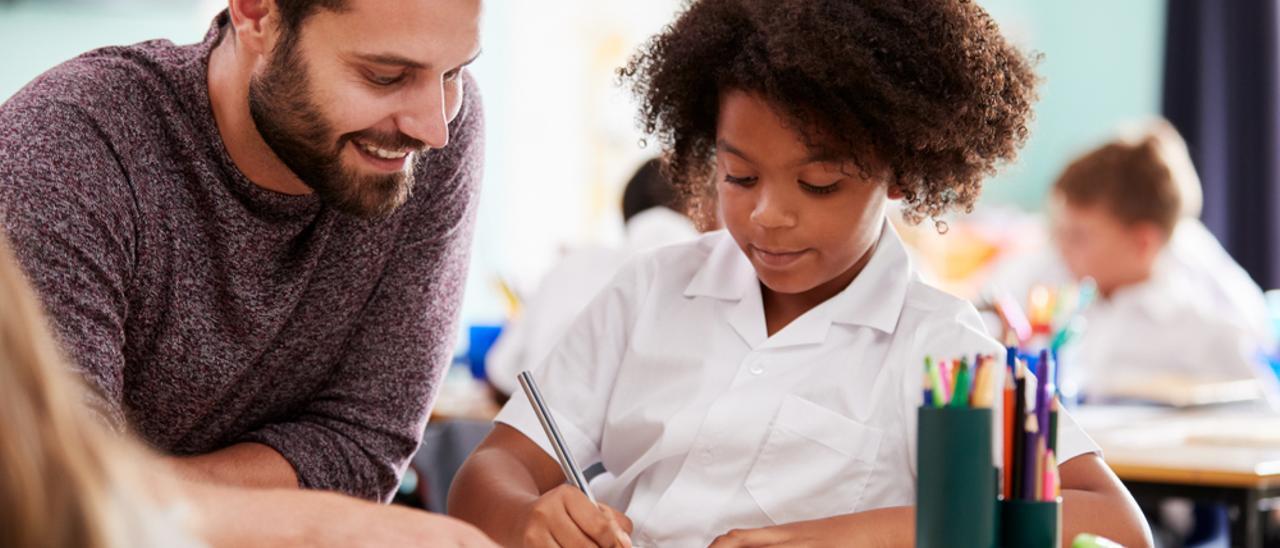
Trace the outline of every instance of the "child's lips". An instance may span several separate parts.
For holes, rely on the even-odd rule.
[[[808,249],[794,250],[782,250],[774,249],[768,250],[751,244],[750,248],[753,256],[760,262],[768,266],[775,268],[783,268],[792,265],[801,258],[809,251]]]

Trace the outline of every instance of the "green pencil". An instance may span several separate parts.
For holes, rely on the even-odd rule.
[[[970,389],[969,385],[970,367],[967,358],[963,358],[960,363],[956,379],[956,386],[954,390],[954,395],[950,403],[951,407],[967,407]]]
[[[934,388],[932,393],[933,397],[933,407],[938,408],[943,407],[946,401],[945,386],[942,382],[939,368],[935,366],[931,358],[927,356],[925,359],[926,371],[930,376]]]

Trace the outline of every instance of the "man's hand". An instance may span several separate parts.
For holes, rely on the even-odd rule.
[[[622,548],[631,546],[630,535],[634,525],[625,515],[603,504],[595,505],[579,490],[571,485],[565,484],[546,492],[530,506],[521,519],[522,542],[525,547],[593,546]]]
[[[331,492],[281,489],[249,489],[186,481],[174,483],[174,493],[192,508],[190,530],[210,545],[217,547],[384,547],[437,546],[455,548],[493,548],[498,546],[476,528],[457,519],[400,506],[388,506]]]
[[[454,548],[494,548],[498,546],[476,528],[462,521],[442,515],[429,513],[399,506],[387,506],[345,498],[334,501],[328,511],[316,516],[312,531],[303,541],[305,546],[334,547],[397,547],[436,546]]]
[[[168,457],[164,459],[173,469],[178,478],[194,482],[253,488],[299,488],[298,479],[292,465],[278,452],[266,445],[255,443],[240,443],[207,454],[187,457]]]

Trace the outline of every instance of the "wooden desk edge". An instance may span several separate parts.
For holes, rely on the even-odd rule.
[[[1280,487],[1280,475],[1263,475],[1239,472],[1210,471],[1206,470],[1201,471],[1134,465],[1128,465],[1121,463],[1107,463],[1122,481],[1137,481],[1155,483],[1262,489],[1272,487]]]

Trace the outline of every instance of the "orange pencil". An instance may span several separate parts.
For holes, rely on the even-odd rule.
[[[1047,452],[1043,437],[1037,437],[1037,443],[1035,465],[1036,467],[1034,500],[1047,500],[1047,493],[1049,492],[1050,486],[1048,480]]]
[[[989,372],[987,366],[987,360],[985,356],[979,356],[976,361],[974,372],[973,390],[969,397],[970,401],[970,407],[975,408],[985,408],[990,407],[991,399],[987,393],[988,387],[987,388]]]

